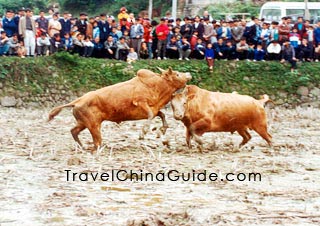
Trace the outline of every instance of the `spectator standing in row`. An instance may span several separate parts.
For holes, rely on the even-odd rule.
[[[195,16],[193,26],[193,31],[196,31],[194,30],[198,31],[198,37],[202,39],[203,39],[204,27],[203,23],[201,23],[200,16],[196,15],[198,16]]]
[[[118,19],[119,23],[122,19],[126,19],[126,22],[129,17],[129,13],[128,15],[127,11],[125,7],[121,7],[120,11],[118,15]]]
[[[68,12],[64,12],[63,14],[63,18],[60,18],[59,21],[61,25],[60,36],[63,37],[64,35],[64,34],[72,32],[71,31],[71,21],[69,19],[69,14]]]
[[[19,35],[24,39],[24,43],[26,50],[26,55],[29,56],[34,56],[36,45],[36,37],[35,39],[36,32],[35,21],[32,17],[32,13],[31,9],[26,9],[26,15],[20,18],[19,23]]]
[[[78,21],[76,23],[77,28],[78,26],[78,31],[83,34],[86,34],[87,30],[87,14],[83,12],[81,14],[80,12],[80,17]]]
[[[243,37],[244,31],[244,27],[242,26],[240,26],[239,21],[235,21],[234,23],[234,27],[231,28],[231,34],[234,41],[236,43],[240,42],[241,38]]]
[[[144,29],[141,23],[141,22],[140,18],[136,18],[136,19],[131,27],[130,31],[131,45],[137,53],[140,51],[141,44],[144,33]]]
[[[159,61],[161,58],[166,59],[166,51],[167,41],[167,37],[169,33],[169,29],[166,23],[166,22],[165,18],[161,18],[160,23],[156,28],[156,33],[158,41],[157,49],[158,59]]]
[[[207,18],[204,18],[204,25],[203,40],[207,43],[213,43],[217,42],[216,35],[217,37],[217,34],[213,27],[214,26],[210,23],[209,22],[209,18],[205,17]]]
[[[50,37],[52,37],[56,34],[60,34],[61,29],[61,25],[59,21],[59,15],[58,13],[54,13],[52,16],[52,18],[49,22],[48,29],[48,33]]]
[[[18,26],[15,21],[14,18],[14,12],[12,10],[8,10],[6,13],[5,17],[4,17],[2,22],[3,30],[6,31],[7,37],[9,37],[9,38],[13,36],[13,34],[18,33]]]
[[[42,9],[42,11],[40,11],[39,18],[36,19],[36,21],[38,24],[39,30],[40,28],[41,33],[43,32],[48,33],[48,29],[49,23],[48,19],[45,17],[45,13]]]
[[[100,21],[98,22],[98,26],[100,30],[100,40],[103,44],[106,41],[111,31],[111,26],[107,20],[106,15],[107,14],[104,13],[100,14]]]
[[[185,24],[181,26],[181,30],[180,31],[182,36],[186,37],[189,40],[187,41],[191,41],[191,38],[193,34],[193,25],[192,27],[191,21],[189,17],[185,17],[184,20],[184,22]]]

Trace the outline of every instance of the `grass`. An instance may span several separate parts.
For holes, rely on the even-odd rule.
[[[319,86],[320,78],[320,63],[304,63],[298,66],[298,70],[293,73],[290,72],[289,65],[281,64],[278,62],[250,62],[220,61],[215,62],[214,72],[210,73],[206,64],[205,60],[180,61],[176,60],[141,60],[133,63],[131,68],[126,62],[112,60],[89,58],[84,58],[66,53],[58,53],[50,57],[28,58],[22,59],[14,57],[2,58],[0,68],[0,82],[7,88],[5,93],[24,92],[34,94],[42,94],[49,93],[53,89],[65,89],[74,92],[82,93],[102,87],[130,79],[134,76],[137,70],[144,68],[157,71],[156,66],[165,69],[170,66],[175,70],[192,73],[193,78],[191,83],[206,89],[214,91],[229,92],[236,91],[242,94],[247,94],[256,97],[265,93],[271,95],[276,99],[279,97],[279,93],[284,92],[289,94],[292,101],[296,96],[296,91],[299,86]]]

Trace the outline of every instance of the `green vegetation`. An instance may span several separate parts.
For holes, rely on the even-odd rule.
[[[265,93],[276,96],[282,91],[290,94],[294,94],[299,86],[312,84],[318,86],[320,82],[320,63],[304,63],[298,66],[298,70],[293,73],[290,72],[289,65],[284,65],[277,62],[248,62],[220,61],[215,63],[214,73],[210,73],[205,61],[193,60],[189,61],[167,60],[160,61],[156,60],[143,60],[135,62],[131,66],[124,62],[111,60],[88,58],[82,58],[78,56],[65,53],[59,53],[49,57],[41,57],[33,59],[29,58],[23,59],[12,57],[2,58],[2,62],[0,66],[0,82],[12,92],[20,91],[35,94],[41,94],[50,93],[53,88],[58,87],[62,87],[73,92],[82,93],[102,87],[130,79],[134,76],[137,70],[144,68],[157,71],[156,66],[165,69],[170,66],[175,70],[192,73],[193,78],[191,83],[195,84],[205,89],[226,92],[236,91],[243,94],[248,94],[256,97]]]

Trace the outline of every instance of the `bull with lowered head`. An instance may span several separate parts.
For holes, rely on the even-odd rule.
[[[267,131],[267,124],[266,113],[264,109],[264,104],[269,101],[268,95],[264,95],[262,100],[257,100],[249,96],[235,93],[228,93],[212,92],[205,90],[193,85],[188,85],[180,94],[173,94],[173,98],[171,102],[174,118],[183,122],[186,127],[186,141],[189,148],[191,147],[191,136],[199,145],[201,150],[203,142],[200,137],[206,132],[233,132],[237,131],[243,138],[240,147],[247,143],[252,138],[247,129],[256,131],[271,147],[271,136]]]
[[[191,78],[190,73],[182,73],[171,69],[165,70],[159,68],[162,74],[157,74],[149,70],[143,69],[139,70],[136,76],[130,80],[109,86],[93,91],[87,93],[81,97],[67,104],[59,106],[51,110],[49,114],[49,121],[53,119],[64,107],[72,107],[74,116],[77,122],[75,127],[71,131],[74,140],[82,146],[78,136],[80,132],[87,128],[90,132],[92,136],[95,150],[101,145],[102,140],[101,135],[101,123],[105,120],[119,123],[125,121],[147,119],[140,134],[140,138],[144,137],[150,127],[151,121],[154,117],[159,116],[162,120],[163,126],[161,129],[164,135],[168,127],[164,113],[160,111],[171,99],[174,92],[184,87]]]

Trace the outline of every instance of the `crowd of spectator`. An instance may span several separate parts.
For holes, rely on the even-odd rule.
[[[98,16],[88,18],[87,13],[81,13],[77,19],[67,12],[62,14],[51,12],[48,17],[43,10],[36,17],[30,9],[22,9],[16,13],[9,9],[2,19],[0,25],[1,34],[0,41],[0,55],[36,56],[48,55],[60,51],[66,51],[86,57],[117,59],[130,62],[140,59],[177,59],[181,60],[200,59],[206,59],[210,70],[213,70],[214,60],[241,60],[254,61],[275,60],[283,62],[288,61],[291,65],[291,69],[296,68],[296,61],[320,61],[320,22],[312,26],[309,21],[299,17],[297,23],[292,23],[290,17],[284,17],[281,21],[265,22],[254,17],[249,21],[243,20],[217,21],[212,18],[206,10],[202,16],[178,18],[172,20],[169,16],[161,18],[159,22],[145,17],[135,17],[133,13],[128,13],[126,8],[122,7],[117,17],[109,16],[103,13]]]

